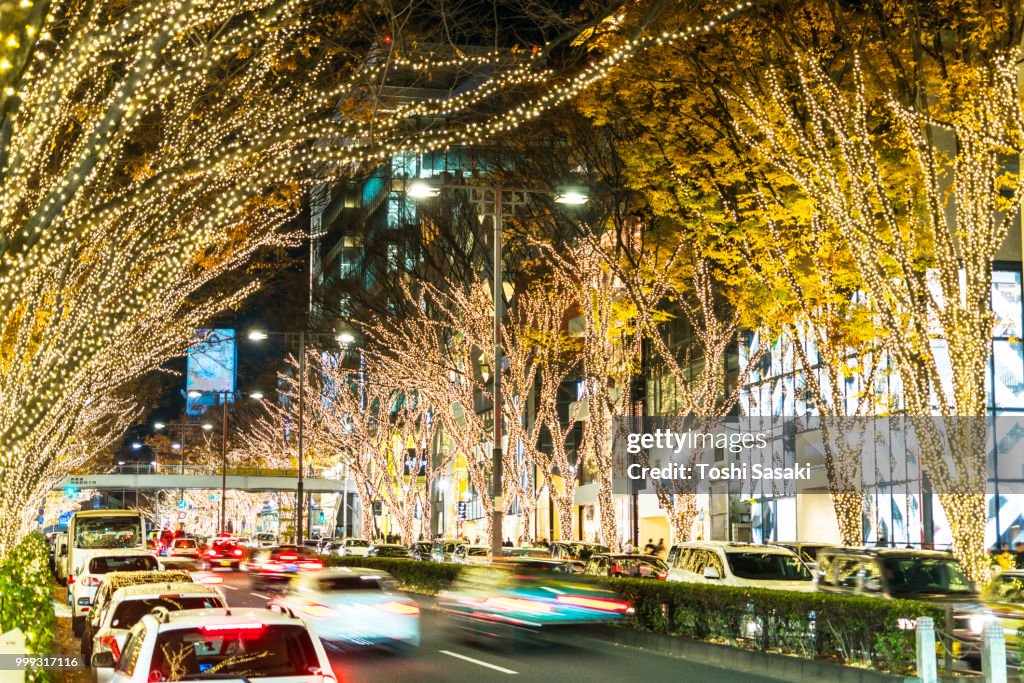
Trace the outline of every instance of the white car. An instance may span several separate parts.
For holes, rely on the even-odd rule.
[[[386,573],[364,568],[339,567],[299,576],[293,579],[283,592],[273,598],[269,604],[270,609],[292,614],[306,619],[322,640],[334,647],[384,645],[401,649],[418,646],[420,642],[420,608],[414,601],[396,589],[394,579]]]
[[[111,652],[98,652],[90,659],[93,667],[114,667],[110,683],[157,683],[163,681],[210,677],[248,681],[252,683],[269,679],[286,683],[338,683],[325,651],[315,632],[302,619],[264,609],[206,609],[169,612],[160,608],[142,617],[130,631],[120,656],[116,661]]]
[[[491,551],[490,546],[461,544],[457,547],[452,555],[452,562],[458,564],[464,564],[477,565],[490,564],[491,558]]]
[[[669,572],[667,580],[694,583],[711,583],[728,586],[764,588],[805,592],[815,592],[815,586],[811,572],[793,551],[779,546],[713,541],[685,543],[671,547],[668,557]]]
[[[171,557],[194,558],[198,559],[200,555],[200,548],[198,542],[193,538],[178,538],[173,540],[167,551],[167,556]]]
[[[94,554],[85,558],[86,566],[74,568],[69,590],[69,599],[72,609],[72,626],[75,637],[81,637],[84,631],[86,617],[90,610],[93,598],[98,587],[107,573],[118,571],[148,571],[164,569],[155,554],[131,549],[123,550],[107,550],[100,554]]]
[[[345,538],[337,548],[336,552],[338,556],[353,556],[364,557],[368,556],[368,553],[371,543],[365,539],[359,538]]]
[[[82,654],[89,658],[94,653],[110,651],[115,658],[119,657],[131,628],[144,616],[159,606],[171,611],[194,609],[222,608],[227,606],[224,596],[217,588],[192,583],[179,583],[141,584],[117,589],[103,608],[90,644],[83,641]],[[112,668],[97,667],[92,669],[94,683],[107,683],[114,672]]]

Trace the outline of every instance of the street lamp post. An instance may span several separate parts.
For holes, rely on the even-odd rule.
[[[298,467],[296,492],[295,539],[296,545],[301,545],[303,538],[304,476],[304,406],[306,363],[306,348],[307,330],[301,330],[297,332],[299,343],[299,409],[297,442],[298,454],[297,461]],[[296,333],[276,332],[269,332],[262,330],[253,330],[248,333],[249,340],[260,341],[267,339],[271,334],[281,335],[286,337]],[[335,339],[344,347],[353,342],[355,338],[351,332],[341,332]]]
[[[502,558],[502,534],[504,495],[503,476],[502,415],[504,406],[501,383],[503,360],[501,325],[503,314],[503,195],[505,191],[524,194],[554,195],[556,204],[581,205],[588,201],[588,189],[580,186],[564,186],[553,191],[521,188],[506,188],[500,183],[491,187],[472,185],[453,185],[449,187],[494,191],[493,232],[493,296],[494,318],[493,327],[494,357],[492,477],[491,492],[493,504],[491,528],[491,553],[494,558]],[[427,180],[416,180],[408,188],[408,195],[415,199],[426,199],[438,196],[443,186]]]

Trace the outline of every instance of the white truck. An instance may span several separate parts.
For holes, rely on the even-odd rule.
[[[77,576],[87,571],[91,559],[96,556],[109,554],[111,550],[137,550],[141,554],[147,553],[144,521],[141,513],[134,510],[98,510],[78,511],[73,514],[68,525],[66,575],[72,612],[72,626],[76,635],[80,635],[85,626],[85,617],[89,608],[89,604],[78,604],[78,600],[71,597],[74,593],[73,586]]]

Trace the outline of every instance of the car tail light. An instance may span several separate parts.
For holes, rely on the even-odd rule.
[[[300,563],[299,567],[306,569],[322,569],[323,567],[322,563],[318,561],[309,561]]]
[[[630,605],[628,602],[620,600],[574,595],[560,595],[556,598],[559,603],[596,610],[610,612],[628,612]]]
[[[292,554],[283,554],[279,556],[279,559],[286,561],[293,561],[298,559],[298,555]]]
[[[217,555],[217,551],[213,549],[209,549],[206,553],[208,557],[216,557]]]
[[[67,581],[68,585],[74,584],[75,582],[75,577],[72,575],[68,575],[68,579]]]
[[[88,579],[88,585],[93,586],[98,586],[102,582],[102,578],[97,576],[90,576]]]
[[[656,577],[657,575],[657,579],[662,580],[666,580],[668,575],[668,572],[664,571],[658,571]]]
[[[238,631],[253,631],[265,629],[265,624],[253,622],[244,622],[246,623],[224,624],[219,624],[205,625],[200,627],[204,633],[213,632]]]
[[[328,606],[318,603],[308,602],[302,604],[301,610],[314,617],[330,617],[337,616],[340,614],[336,610]]]
[[[240,549],[237,548],[233,550],[233,555],[237,557],[241,557],[243,553],[244,552]]]
[[[120,649],[116,639],[113,635],[103,635],[99,637],[99,643],[102,645],[96,651],[103,651],[107,650],[111,652],[116,662],[120,655]]]
[[[418,616],[420,612],[420,608],[415,604],[395,601],[386,603],[381,606],[385,611],[404,616]]]

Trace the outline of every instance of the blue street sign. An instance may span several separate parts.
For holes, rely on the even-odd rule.
[[[184,509],[188,506],[187,505],[186,501],[182,500],[181,499],[178,503],[178,508],[180,509]]]
[[[43,516],[39,516],[37,519],[38,524],[41,526],[42,526],[44,522],[44,518]]]
[[[58,521],[58,525],[66,526],[69,524],[71,517],[73,513],[71,512],[65,512],[59,516]]]

